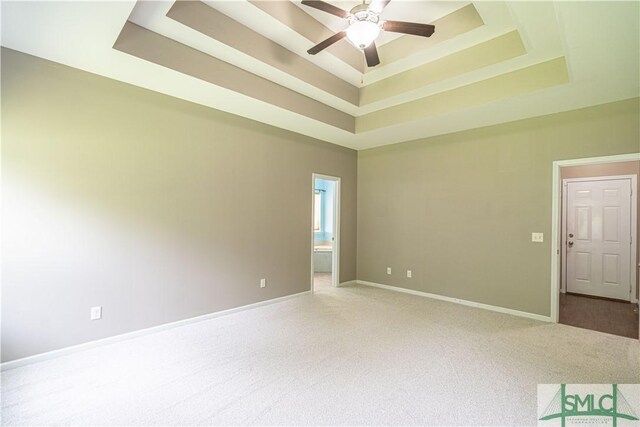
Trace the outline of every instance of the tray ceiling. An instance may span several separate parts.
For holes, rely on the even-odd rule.
[[[44,2],[2,2],[2,45],[7,47],[355,149],[362,149],[546,114],[639,96],[639,2],[524,2],[392,1],[381,15],[383,19],[430,23],[437,27],[431,38],[384,33],[378,42],[381,65],[367,69],[362,54],[345,39],[313,57],[306,50],[347,25],[344,20],[302,5],[297,1],[202,1]],[[359,2],[340,1],[330,3],[347,10]]]

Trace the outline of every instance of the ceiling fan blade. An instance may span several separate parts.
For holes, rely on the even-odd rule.
[[[428,24],[412,23],[408,22],[396,21],[385,21],[383,24],[383,30],[393,32],[408,34],[426,37],[430,37],[435,31],[435,26]]]
[[[325,49],[340,40],[346,36],[346,31],[341,31],[326,39],[315,46],[308,50],[308,54],[314,55]]]
[[[373,67],[379,64],[380,64],[380,62],[375,42],[372,42],[369,46],[364,49],[364,53],[368,67]]]
[[[391,0],[372,0],[368,8],[370,10],[375,13],[381,13]]]
[[[302,0],[302,4],[334,15],[342,18],[346,18],[349,16],[349,12],[332,5],[323,1],[317,0]]]

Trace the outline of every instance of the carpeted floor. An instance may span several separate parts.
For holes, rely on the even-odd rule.
[[[294,298],[283,302],[162,332],[3,372],[2,377],[2,425],[203,425],[271,424],[292,425],[536,425],[536,387],[538,383],[640,383],[640,346],[639,341],[558,324],[551,324],[395,292],[361,286],[349,286]]]
[[[327,289],[333,289],[332,280],[332,273],[314,273],[314,292],[321,291]]]

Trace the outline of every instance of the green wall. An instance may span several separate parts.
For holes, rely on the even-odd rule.
[[[638,98],[589,108],[358,152],[358,238],[357,275],[360,280],[401,287],[548,316],[550,312],[550,255],[552,162],[558,160],[640,152],[640,115]],[[543,244],[531,242],[531,232],[543,232],[546,240]],[[412,270],[412,279],[406,278],[406,269]],[[386,267],[392,267],[392,275],[386,275]]]
[[[2,48],[2,362],[144,328],[308,290],[310,274],[312,172],[342,177],[340,282],[357,279],[429,292],[544,315],[549,315],[551,187],[551,161],[640,151],[638,99],[422,140],[357,152],[327,143]],[[89,307],[102,305],[103,320],[89,321]],[[545,244],[530,243],[530,232],[545,232]],[[259,289],[259,278],[267,278],[267,288]],[[405,269],[413,270],[413,279],[405,278]],[[386,275],[386,266],[394,268],[391,276]]]
[[[312,172],[342,177],[341,281],[355,280],[356,230],[356,180],[357,152],[3,48],[2,53],[2,362],[191,317],[310,290]],[[103,320],[90,321],[90,306],[103,306]],[[267,278],[267,288],[259,289],[260,278]]]

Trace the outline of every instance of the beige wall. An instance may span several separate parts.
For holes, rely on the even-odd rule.
[[[622,175],[640,175],[640,161],[632,161],[628,162],[622,162],[588,165],[565,167],[561,168],[561,179],[598,177]],[[636,253],[637,257],[635,265],[631,268],[635,268],[637,273],[640,273],[640,214],[637,217],[637,234],[634,240],[636,245]],[[636,274],[636,293],[640,288],[640,274]],[[632,191],[637,195],[640,190],[640,183],[636,178],[636,188]],[[637,197],[637,213],[640,213],[640,197]]]
[[[428,292],[544,315],[550,314],[550,254],[552,161],[557,160],[640,152],[640,115],[638,98],[600,106],[358,152],[358,279]],[[531,232],[544,232],[545,243],[531,243]],[[413,279],[406,278],[406,269],[412,269]],[[392,267],[393,275],[386,275],[386,266]]]
[[[550,270],[551,161],[556,160],[635,152],[640,150],[638,99],[374,149],[360,153],[5,49],[2,53],[2,254],[2,362],[109,336],[302,291],[309,290],[311,232],[311,172],[342,177],[342,216],[341,281],[356,279],[356,201],[357,197],[357,279],[405,287],[545,315],[549,314]],[[103,305],[104,319],[89,321],[89,307]],[[544,244],[530,243],[530,232],[545,232]],[[259,278],[267,277],[267,289],[258,288]],[[405,269],[413,270],[413,279],[405,278]],[[393,267],[393,275],[386,276],[386,266]]]
[[[308,290],[310,286],[312,172],[342,177],[341,262],[340,280],[355,280],[356,230],[356,178],[357,156],[354,151],[12,51],[2,49],[2,256],[2,362],[156,325]],[[103,320],[89,321],[90,306],[103,305]],[[259,289],[259,279],[267,277],[267,288]]]

